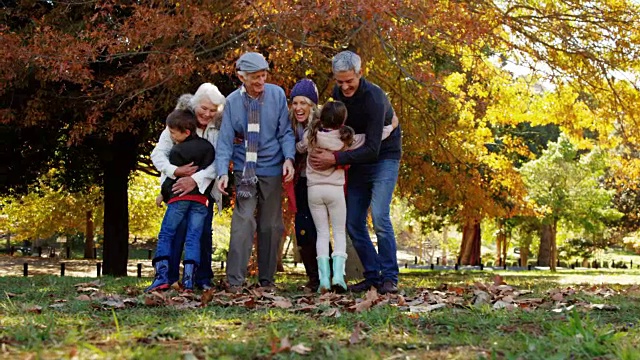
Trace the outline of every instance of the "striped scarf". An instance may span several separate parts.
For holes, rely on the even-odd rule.
[[[248,122],[247,129],[247,134],[245,142],[246,153],[245,154],[245,162],[241,181],[238,187],[237,196],[243,198],[249,198],[252,194],[252,189],[256,187],[258,180],[256,173],[257,154],[259,142],[260,122],[260,103],[262,95],[256,99],[251,98],[245,91],[243,99],[244,104],[247,111]]]

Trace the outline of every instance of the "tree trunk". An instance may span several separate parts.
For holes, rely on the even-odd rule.
[[[528,246],[522,246],[520,249],[520,258],[521,266],[526,267],[528,264],[529,250]]]
[[[346,235],[347,242],[347,256],[348,256],[345,267],[345,281],[351,281],[363,278],[363,274],[364,270],[363,266],[348,234]]]
[[[557,247],[556,237],[557,229],[557,221],[554,220],[554,221],[551,227],[550,251],[551,255],[551,259],[550,270],[554,272],[556,271],[556,267],[558,258]]]
[[[120,133],[115,135],[113,141],[107,145],[107,151],[103,156],[104,179],[104,224],[103,271],[105,275],[122,276],[127,276],[128,248],[128,178],[136,163],[137,158],[136,149],[137,145],[132,135]]]
[[[459,264],[464,265],[480,265],[480,249],[481,243],[480,228],[480,224],[479,220],[469,218],[463,227],[463,231],[461,247],[459,258]]]
[[[496,238],[496,260],[495,262],[497,266],[502,266],[504,261],[506,261],[504,254],[506,251],[507,246],[506,245],[506,233],[503,220],[499,220],[498,225],[498,230]]]
[[[542,224],[540,231],[540,243],[538,257],[538,266],[551,266],[552,259],[551,256],[551,246],[552,236],[553,232],[551,224]]]
[[[449,226],[445,225],[443,227],[442,234],[441,255],[441,259],[440,264],[444,266],[448,265],[447,264],[447,258],[448,238],[448,227]]]
[[[93,211],[88,209],[86,212],[86,226],[85,235],[84,258],[87,259],[91,259],[95,258],[94,255],[94,249],[95,245],[94,238],[94,232]]]

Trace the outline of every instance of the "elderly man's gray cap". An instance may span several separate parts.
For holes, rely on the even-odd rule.
[[[251,73],[263,70],[268,70],[269,66],[266,60],[262,54],[255,52],[247,52],[240,56],[236,63],[236,69],[239,71],[244,71],[248,73]]]

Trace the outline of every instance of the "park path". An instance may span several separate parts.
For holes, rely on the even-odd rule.
[[[96,264],[102,260],[66,259],[58,257],[51,258],[32,256],[18,256],[0,255],[0,276],[23,276],[24,263],[28,263],[28,275],[60,275],[61,271],[61,263],[65,263],[65,276],[84,277],[96,277],[97,273]],[[128,276],[137,276],[137,264],[142,263],[142,277],[151,277],[153,274],[153,269],[151,264],[151,260],[131,259],[128,264]]]
[[[82,277],[96,277],[97,273],[96,264],[102,261],[93,259],[88,260],[80,259],[67,259],[59,257],[47,258],[49,257],[27,256],[11,256],[2,254],[0,257],[0,276],[23,276],[24,263],[28,263],[28,275],[60,275],[61,271],[61,263],[65,263],[65,276]],[[153,268],[151,264],[151,260],[141,259],[130,259],[128,263],[128,276],[137,276],[137,268],[138,264],[142,264],[142,268],[141,273],[142,277],[153,277]],[[398,264],[411,263],[414,259],[413,255],[398,250]],[[296,271],[305,272],[301,264],[297,264]],[[214,262],[214,267],[218,266],[216,271],[220,269],[219,264]]]

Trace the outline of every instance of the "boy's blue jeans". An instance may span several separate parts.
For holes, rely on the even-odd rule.
[[[399,160],[384,159],[370,164],[364,164],[352,165],[348,171],[347,186],[347,229],[364,269],[364,278],[373,285],[377,285],[385,281],[391,281],[397,285],[399,271],[397,262],[395,233],[390,218],[390,205],[397,180],[399,171]],[[371,209],[374,228],[377,239],[377,251],[373,244],[367,228],[367,216],[369,206]]]
[[[207,206],[193,201],[176,201],[168,205],[163,220],[159,234],[156,252],[155,259],[170,259],[172,255],[176,253],[178,249],[172,249],[172,242],[183,219],[186,220],[186,232],[184,248],[184,261],[198,265],[200,262],[200,240],[203,230],[204,223],[207,216]]]
[[[207,209],[207,215],[205,219],[202,234],[200,240],[200,263],[196,270],[195,283],[198,286],[212,286],[213,273],[212,266],[212,229],[213,209],[214,201],[209,197],[209,205]],[[183,219],[173,239],[171,246],[171,254],[169,262],[169,282],[173,283],[179,280],[179,274],[180,262],[182,258],[182,251],[184,246],[187,228],[187,220]]]

